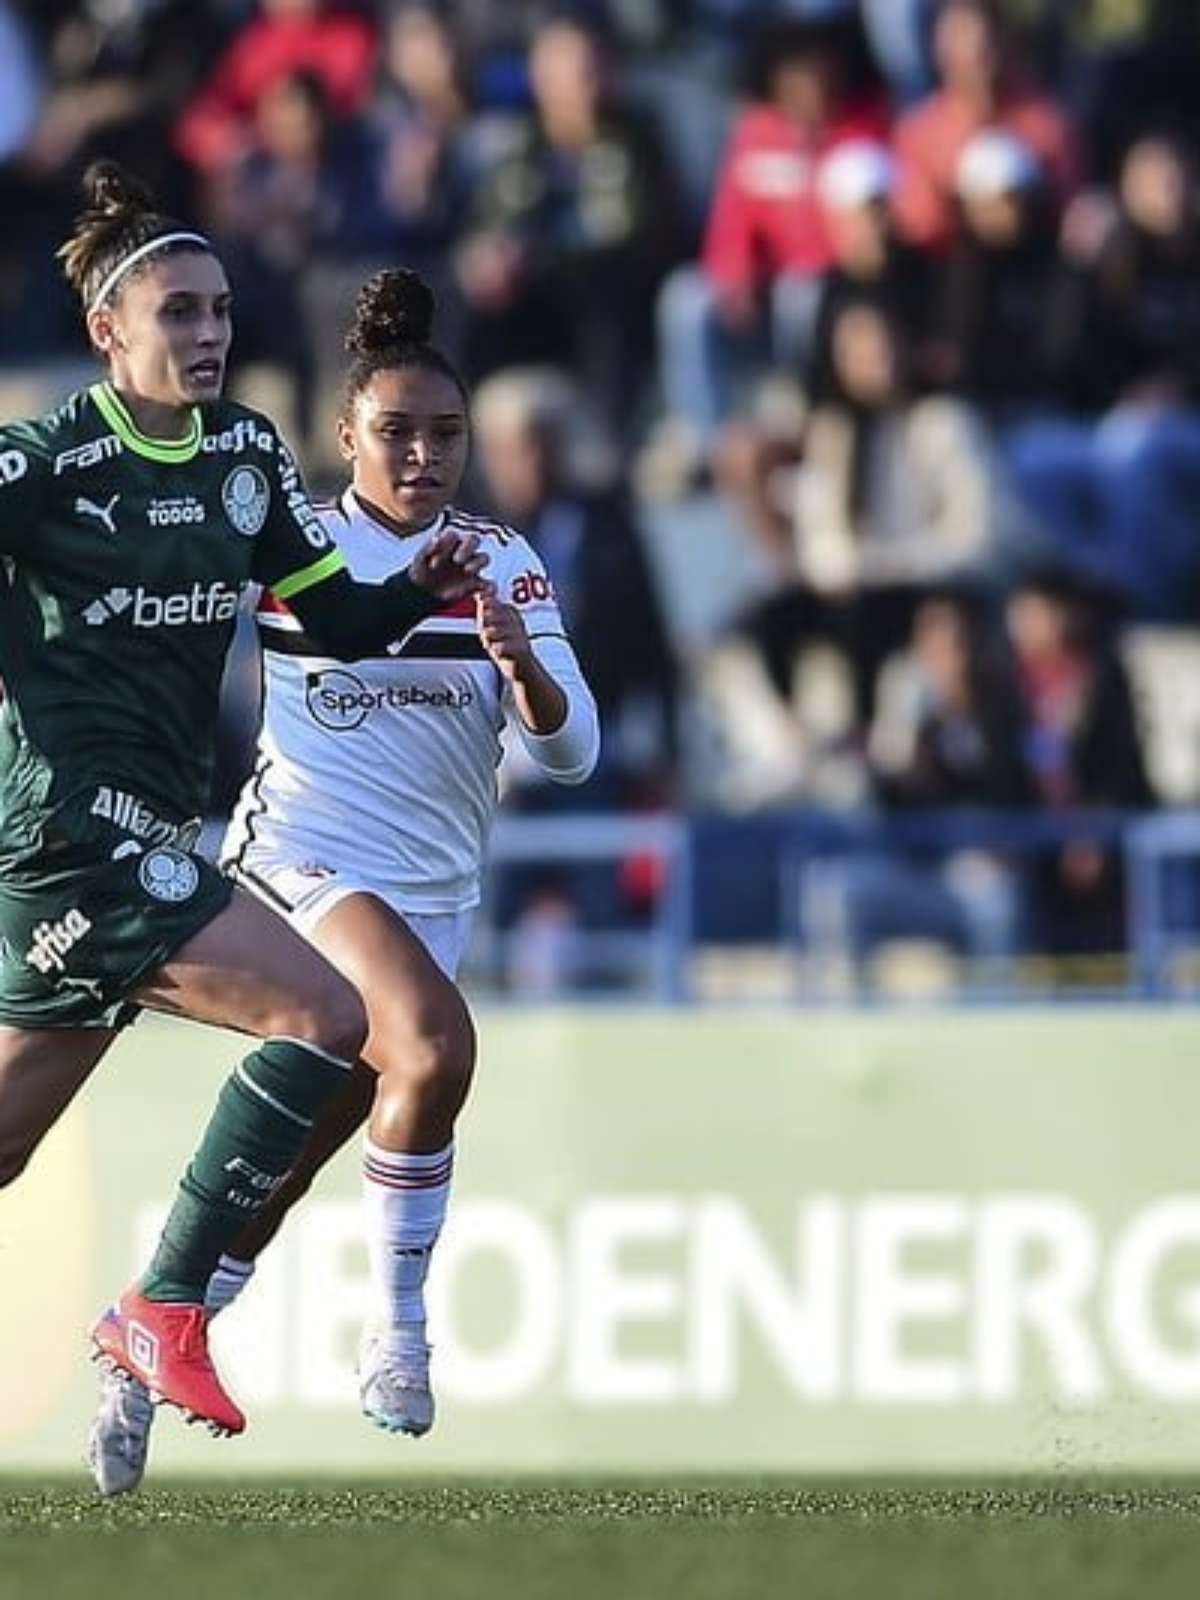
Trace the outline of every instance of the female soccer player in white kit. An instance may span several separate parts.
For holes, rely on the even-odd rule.
[[[352,484],[323,518],[357,581],[379,582],[405,569],[432,536],[451,529],[477,534],[489,555],[490,592],[429,617],[392,654],[339,663],[324,654],[285,605],[265,594],[257,614],[264,667],[264,705],[257,763],[233,814],[221,855],[227,873],[286,918],[356,985],[366,1004],[370,1029],[364,1059],[342,1099],[317,1123],[300,1163],[213,1276],[206,1304],[218,1312],[245,1286],[257,1255],[324,1162],[369,1117],[362,1174],[373,1309],[359,1354],[360,1399],[365,1415],[385,1429],[419,1436],[433,1421],[423,1287],[451,1190],[454,1122],[468,1092],[475,1056],[471,1019],[454,979],[477,905],[505,723],[512,722],[534,760],[552,780],[576,785],[592,773],[599,751],[598,718],[541,561],[517,531],[453,508],[469,450],[468,396],[453,365],[430,341],[434,297],[417,274],[387,270],[361,289],[347,346],[352,355],[337,439],[352,470]],[[94,1474],[105,1493],[133,1488],[144,1470],[152,1410],[127,1380],[107,1384],[89,1445]]]

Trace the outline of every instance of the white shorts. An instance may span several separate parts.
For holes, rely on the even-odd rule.
[[[473,914],[471,910],[440,913],[422,913],[405,910],[397,892],[344,871],[322,865],[267,861],[258,856],[251,863],[227,868],[233,880],[287,920],[308,940],[320,921],[342,900],[357,893],[370,894],[390,907],[422,943],[438,967],[448,978],[455,980],[471,932]]]

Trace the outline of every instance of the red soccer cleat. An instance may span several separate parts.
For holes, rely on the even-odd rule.
[[[98,1356],[144,1382],[154,1398],[179,1406],[189,1421],[205,1421],[213,1432],[236,1435],[245,1429],[245,1416],[222,1388],[207,1348],[207,1315],[200,1304],[149,1301],[132,1289],[104,1313],[91,1332]]]

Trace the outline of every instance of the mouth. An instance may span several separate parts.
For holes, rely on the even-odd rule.
[[[426,475],[420,476],[400,481],[396,487],[401,492],[413,493],[438,492],[444,487],[441,479]]]
[[[186,370],[189,380],[198,387],[206,388],[220,385],[223,373],[223,363],[216,359],[203,359],[189,365]]]

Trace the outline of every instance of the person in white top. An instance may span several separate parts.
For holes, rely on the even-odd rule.
[[[449,528],[473,532],[490,556],[485,592],[428,618],[389,654],[338,663],[322,653],[287,607],[265,594],[256,613],[265,669],[263,717],[256,766],[237,804],[221,851],[224,870],[286,918],[358,987],[371,1024],[363,1059],[342,1098],[314,1128],[299,1162],[211,1279],[206,1304],[215,1314],[249,1281],[255,1259],[325,1161],[368,1119],[363,1178],[373,1305],[359,1355],[360,1399],[366,1416],[389,1431],[423,1435],[433,1422],[423,1287],[452,1186],[454,1124],[468,1092],[476,1056],[472,1020],[454,980],[479,895],[504,725],[511,721],[535,761],[556,781],[579,784],[593,771],[600,750],[596,706],[568,640],[546,570],[519,532],[452,507],[469,455],[469,401],[461,377],[430,340],[434,297],[416,273],[378,272],[361,289],[347,346],[352,356],[337,439],[353,478],[341,500],[322,515],[357,581],[381,582],[406,567],[431,539]],[[90,1442],[98,1482],[131,1489],[143,1474],[152,1410],[128,1381],[105,1390]]]

